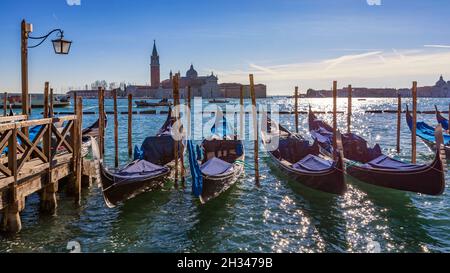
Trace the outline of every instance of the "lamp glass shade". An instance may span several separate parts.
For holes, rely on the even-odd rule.
[[[68,41],[63,39],[58,39],[52,41],[55,53],[56,54],[61,54],[65,55],[69,54],[69,52],[71,47],[72,41]]]

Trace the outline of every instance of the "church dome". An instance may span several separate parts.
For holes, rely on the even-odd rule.
[[[444,87],[442,86],[446,85],[445,79],[444,81],[442,74],[438,82],[436,83],[436,87]]]
[[[192,64],[191,63],[190,69],[187,71],[186,76],[187,78],[191,78],[193,79],[198,77],[198,73],[197,72],[194,68]]]

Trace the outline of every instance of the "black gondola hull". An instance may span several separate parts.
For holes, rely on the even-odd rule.
[[[302,172],[288,166],[280,162],[276,157],[269,153],[271,159],[283,173],[289,177],[296,182],[312,189],[327,193],[339,195],[343,195],[347,191],[347,187],[343,170],[343,166],[342,159],[339,159],[337,164],[328,170],[319,172]]]
[[[160,189],[169,178],[171,173],[170,171],[153,177],[147,177],[144,179],[123,183],[116,183],[114,180],[113,175],[102,166],[100,166],[101,170],[101,181],[103,192],[104,198],[107,205],[111,208],[117,206],[117,205],[135,197],[140,194]]]
[[[445,179],[443,165],[439,153],[438,153],[435,160],[432,164],[425,166],[421,169],[410,171],[394,171],[380,170],[369,168],[365,168],[362,166],[350,166],[347,170],[348,174],[362,182],[377,186],[398,190],[424,194],[435,196],[443,194],[445,187]]]
[[[233,172],[226,175],[218,176],[209,176],[203,175],[203,189],[201,197],[202,202],[205,203],[219,196],[223,193],[230,189],[238,180],[244,173],[244,168],[243,164],[234,163],[233,166]]]

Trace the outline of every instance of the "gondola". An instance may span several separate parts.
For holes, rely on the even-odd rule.
[[[436,140],[434,131],[435,129],[431,126],[424,122],[417,122],[416,131],[417,135],[431,150],[435,150],[436,148]],[[444,133],[443,137],[443,141],[446,157],[448,160],[450,157],[450,135]],[[409,108],[407,105],[406,119],[408,126],[412,132],[413,118],[410,111],[409,112]]]
[[[144,101],[137,101],[135,102],[137,107],[139,108],[148,107],[168,107],[172,106],[172,103],[167,99],[163,99],[156,103],[149,102],[142,100]]]
[[[347,173],[351,176],[356,178],[362,182],[381,187],[430,195],[440,195],[444,192],[445,186],[444,168],[441,157],[441,152],[437,148],[435,160],[430,165],[425,165],[409,164],[395,159],[383,154],[378,144],[373,148],[369,148],[366,140],[354,134],[351,133],[342,135],[343,150],[347,165]],[[330,126],[323,121],[318,119],[310,108],[309,117],[309,126],[313,139],[317,140],[324,151],[329,153],[332,152],[333,130]]]
[[[195,147],[191,139],[187,143],[189,155],[189,160],[192,179],[192,191],[195,197],[199,198],[201,203],[204,204],[220,195],[228,190],[231,186],[235,184],[244,173],[244,165],[245,155],[243,142],[238,139],[233,129],[229,130],[228,125],[224,117],[222,125],[223,131],[219,128],[216,131],[216,124],[221,123],[217,121],[211,130],[212,134],[209,138],[205,139],[200,146]],[[234,132],[229,136],[227,132]]]
[[[319,145],[317,141],[312,145],[299,134],[295,134],[269,118],[262,118],[267,121],[267,130],[262,130],[262,141],[265,146],[272,161],[275,162],[279,169],[297,182],[314,189],[320,191],[333,194],[341,195],[345,193],[347,189],[344,176],[342,153],[336,153],[336,160],[332,160],[328,157],[321,156]]]
[[[437,106],[435,106],[436,110],[436,117],[439,124],[441,124],[444,130],[449,131],[449,122],[446,118],[445,119],[442,115],[440,111],[439,111]]]
[[[229,100],[221,99],[212,99],[214,100],[210,100],[209,103],[214,104],[225,104],[230,102]]]
[[[82,130],[83,143],[84,142],[90,141],[90,137],[93,137],[98,138],[99,135],[100,119],[96,119],[98,120],[91,125]],[[104,124],[105,128],[107,127],[108,119],[106,113],[104,116]]]
[[[172,135],[172,127],[175,121],[172,117],[172,112],[170,108],[167,119],[163,126],[156,135],[145,139],[141,147],[135,147],[135,160],[129,164],[117,170],[110,170],[105,167],[102,159],[100,159],[98,143],[92,137],[92,143],[94,158],[99,162],[100,178],[103,195],[107,206],[112,208],[142,193],[155,190],[161,188],[170,177],[172,173],[174,162],[174,139]],[[180,147],[180,156],[182,156],[183,147]]]

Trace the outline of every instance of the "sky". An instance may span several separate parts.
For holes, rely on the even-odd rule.
[[[441,74],[450,81],[450,1],[445,0],[257,0],[0,0],[0,92],[16,92],[20,90],[20,23],[23,18],[34,25],[33,36],[40,36],[55,28],[64,29],[66,39],[73,40],[71,52],[66,56],[54,55],[50,41],[29,51],[29,76],[31,92],[43,92],[44,82],[48,80],[58,93],[65,92],[70,88],[79,88],[98,80],[139,84],[149,84],[150,57],[154,38],[157,44],[161,65],[161,79],[167,79],[170,70],[184,74],[192,63],[200,75],[215,73],[219,78],[219,83],[232,82],[249,83],[248,75],[253,72],[256,82],[267,84],[269,95],[291,95],[296,85],[304,92],[309,88],[320,89],[330,89],[333,80],[337,80],[339,86],[404,88],[411,86],[412,81],[418,81],[420,86],[433,85]]]

